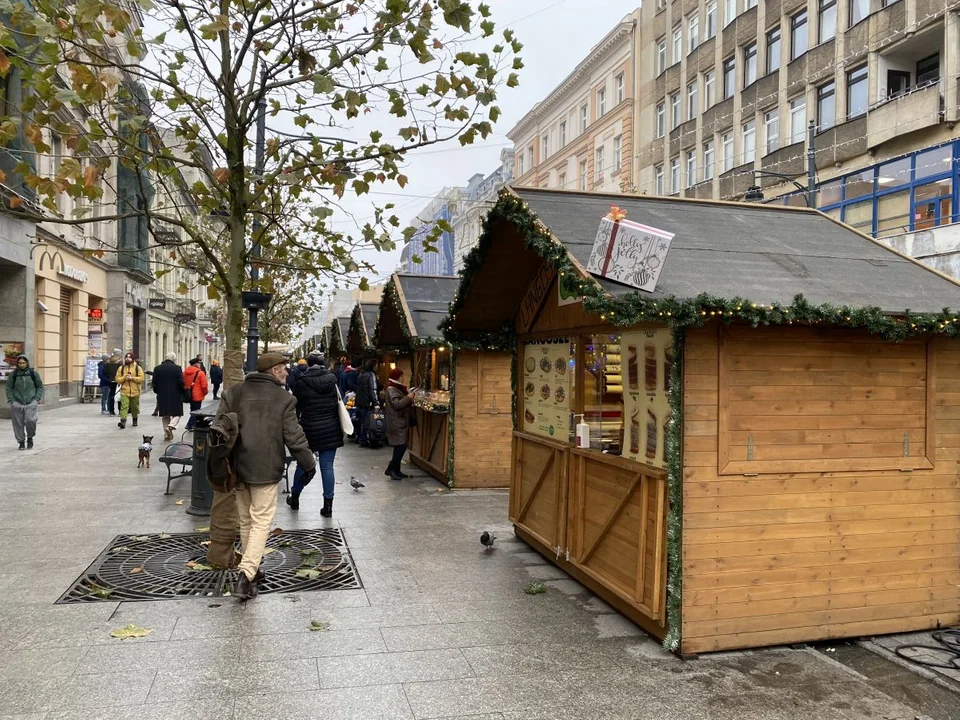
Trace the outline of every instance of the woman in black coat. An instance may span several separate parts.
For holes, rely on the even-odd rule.
[[[184,382],[182,370],[176,363],[176,357],[175,353],[169,353],[164,361],[154,369],[152,379],[152,386],[157,398],[157,410],[163,424],[165,442],[172,440],[177,426],[183,414],[183,402]]]
[[[294,394],[297,400],[297,413],[311,449],[317,455],[323,489],[324,503],[320,514],[325,517],[332,516],[335,481],[333,466],[337,449],[344,446],[343,434],[339,414],[340,397],[338,393],[338,382],[336,376],[328,371],[320,355],[309,355],[308,368],[295,385]],[[299,509],[299,496],[304,487],[303,475],[298,466],[292,489],[285,502],[293,509]]]

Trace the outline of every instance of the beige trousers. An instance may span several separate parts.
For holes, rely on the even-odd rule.
[[[253,485],[240,483],[235,493],[239,518],[242,554],[239,569],[252,581],[259,568],[275,514],[277,505],[279,486],[278,482],[267,485]]]

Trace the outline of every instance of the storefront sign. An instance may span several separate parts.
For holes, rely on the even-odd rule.
[[[99,308],[91,308],[87,310],[88,321],[92,321],[101,322],[103,319],[103,309]]]
[[[5,381],[9,374],[15,369],[18,356],[23,354],[25,345],[24,342],[0,342],[0,351],[3,351],[0,355],[0,380]]]
[[[138,308],[142,308],[146,306],[146,294],[143,286],[130,283],[125,283],[125,299],[128,304]]]
[[[521,303],[517,318],[517,332],[527,332],[532,325],[550,288],[555,272],[551,264],[544,260],[540,267]]]
[[[558,305],[562,306],[575,304],[583,302],[583,298],[580,292],[580,277],[566,273],[561,273],[558,279],[557,285],[558,291]]]
[[[602,219],[587,266],[588,272],[649,292],[654,292],[674,235],[662,230],[626,220],[625,212],[613,206],[610,215]]]
[[[68,265],[63,265],[57,272],[57,274],[83,284],[87,283],[89,279],[88,273]]]
[[[162,298],[150,298],[148,301],[148,305],[149,309],[153,309],[164,310],[166,307],[166,299]]]
[[[528,342],[524,348],[523,366],[524,420],[522,427],[526,431],[563,442],[568,442],[570,429],[570,379],[573,368],[571,364],[571,347],[568,337]]]
[[[669,390],[674,359],[672,333],[668,328],[624,333],[621,338],[621,372],[623,391],[623,441],[622,456],[649,465],[665,468],[665,433],[670,411]]]

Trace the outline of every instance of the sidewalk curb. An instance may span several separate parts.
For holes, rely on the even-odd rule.
[[[938,673],[919,664],[908,661],[887,648],[869,639],[862,639],[855,642],[865,649],[925,679],[932,681],[945,689],[960,695],[960,683],[945,677]]]

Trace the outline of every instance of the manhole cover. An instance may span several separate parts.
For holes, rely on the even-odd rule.
[[[210,539],[207,533],[121,535],[116,537],[91,565],[58,600],[57,604],[108,601],[138,601],[193,597],[215,597],[230,593],[237,571],[203,570],[207,549],[202,543]],[[278,593],[363,588],[341,531],[337,528],[287,531],[270,537],[262,564],[267,579],[260,586],[260,593]]]

